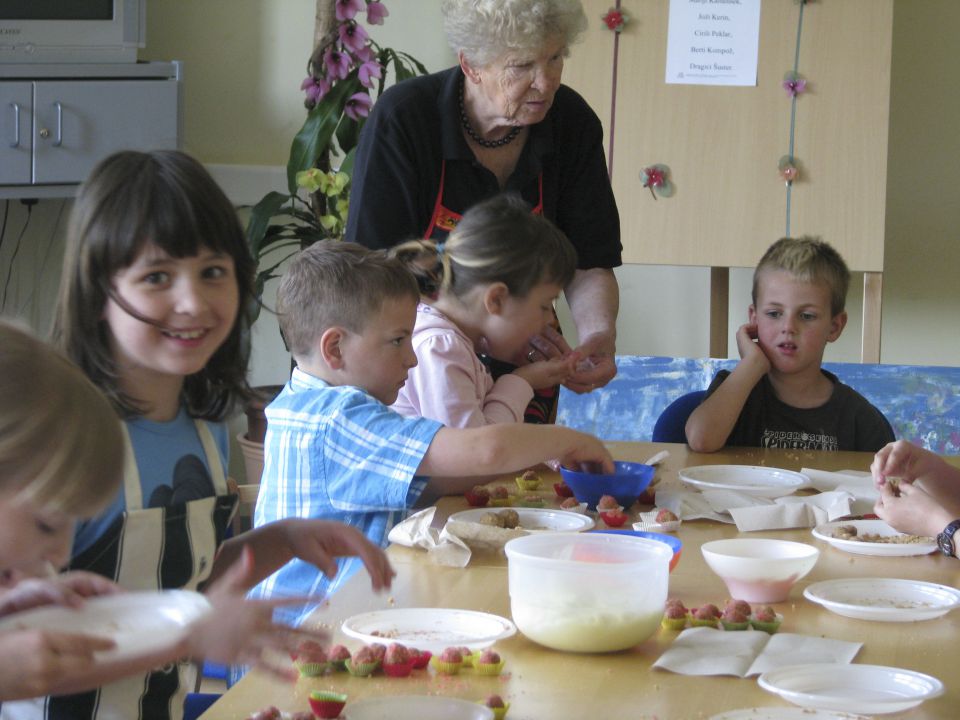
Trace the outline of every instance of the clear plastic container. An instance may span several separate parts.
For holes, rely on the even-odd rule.
[[[658,629],[668,591],[671,549],[662,542],[637,537],[586,533],[543,533],[513,539],[506,544],[509,587],[513,620],[521,632],[535,642],[554,649],[573,652],[609,652],[630,648],[649,638]]]

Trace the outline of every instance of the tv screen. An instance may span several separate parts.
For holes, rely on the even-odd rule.
[[[5,20],[111,20],[113,16],[113,0],[0,0],[0,19]]]

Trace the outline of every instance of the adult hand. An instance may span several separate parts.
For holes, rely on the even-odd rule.
[[[0,633],[0,701],[30,698],[76,690],[70,683],[71,677],[85,672],[95,662],[93,653],[112,649],[115,644],[111,639],[76,634],[52,632],[43,630],[22,630]]]
[[[377,591],[389,588],[395,574],[383,550],[366,538],[357,528],[337,522],[309,519],[293,518],[283,521],[288,545],[294,556],[318,567],[329,578],[334,578],[338,569],[336,557],[359,556],[371,577],[373,589]]]
[[[119,586],[99,575],[87,572],[77,571],[45,579],[34,578],[22,580],[14,587],[0,594],[0,616],[40,606],[53,604],[71,607],[81,607],[85,598],[99,595],[112,594],[120,591]]]
[[[736,338],[739,354],[742,360],[751,361],[763,368],[764,374],[770,370],[771,366],[770,360],[757,341],[758,335],[758,329],[756,324],[752,323],[745,323],[739,327],[736,334]]]
[[[545,360],[564,358],[569,356],[572,350],[564,337],[554,327],[546,326],[541,334],[533,336],[529,339],[530,348],[525,357],[527,361],[532,363]]]
[[[518,367],[511,373],[526,380],[534,390],[554,387],[566,381],[575,371],[575,366],[580,358],[576,353],[572,353],[566,357],[560,357],[548,360],[535,361]]]
[[[611,473],[615,470],[612,456],[604,444],[594,436],[576,431],[571,431],[574,435],[574,443],[560,459],[561,464],[565,467],[582,470],[586,472],[603,473]]]
[[[573,352],[582,356],[576,367],[576,371],[565,384],[567,388],[576,393],[585,393],[604,386],[616,376],[617,370],[615,360],[615,339],[612,334],[604,333],[596,333],[584,337],[581,343]]]
[[[879,489],[886,485],[888,477],[898,477],[901,483],[911,483],[919,477],[930,473],[938,458],[932,453],[906,441],[901,440],[889,444],[876,453],[870,469],[875,485]]]
[[[874,506],[875,513],[895,529],[904,533],[928,536],[936,536],[955,516],[919,486],[912,484],[901,484],[895,489],[889,482],[880,487],[880,496]]]

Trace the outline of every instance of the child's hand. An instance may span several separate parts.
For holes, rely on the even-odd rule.
[[[740,326],[736,334],[737,345],[741,360],[749,360],[757,363],[764,368],[764,373],[768,372],[771,366],[770,360],[757,341],[758,333],[757,324],[747,323]]]
[[[108,650],[114,647],[113,640],[76,634],[59,633],[42,630],[24,630],[0,633],[0,701],[30,698],[76,691],[71,678],[86,672],[94,663],[94,652]]]
[[[526,380],[534,390],[542,389],[556,386],[563,383],[574,374],[576,365],[580,360],[580,356],[576,353],[572,353],[566,357],[531,362],[516,369],[511,373]]]
[[[904,533],[928,536],[935,536],[954,519],[954,515],[940,504],[918,485],[902,483],[896,490],[887,482],[880,489],[880,497],[876,502],[874,508],[875,513],[895,529]]]
[[[108,579],[93,573],[79,571],[66,573],[49,579],[38,579],[34,578],[22,580],[11,589],[0,594],[0,616],[40,606],[53,604],[71,607],[81,607],[85,598],[119,592],[120,588]]]
[[[879,489],[886,485],[888,477],[898,477],[902,483],[911,483],[924,472],[924,467],[927,463],[929,452],[909,442],[901,440],[889,444],[876,453],[870,469],[875,485]]]
[[[299,597],[288,597],[266,600],[246,599],[246,593],[254,584],[254,563],[252,549],[245,547],[239,559],[207,590],[206,596],[213,607],[212,612],[192,625],[187,651],[190,656],[207,658],[222,663],[237,663],[257,666],[285,680],[295,681],[298,672],[288,662],[289,655],[306,637],[323,643],[329,641],[329,637],[323,632],[310,632],[272,622],[273,609],[284,605],[316,602],[317,598]]]
[[[291,518],[283,521],[288,545],[294,556],[316,566],[329,578],[334,578],[338,569],[336,557],[359,556],[371,577],[373,589],[377,591],[389,588],[395,574],[383,550],[366,538],[357,528],[337,522],[309,519]]]

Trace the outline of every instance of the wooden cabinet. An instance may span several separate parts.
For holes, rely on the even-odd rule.
[[[97,162],[109,154],[122,149],[174,149],[180,145],[180,69],[178,63],[137,63],[126,66],[48,66],[0,65],[0,197],[50,197],[71,195]]]
[[[863,359],[879,358],[879,273],[883,270],[893,0],[854,0],[805,4],[783,0],[762,2],[757,87],[725,87],[665,84],[669,0],[622,0],[617,4],[631,19],[618,37],[599,20],[611,6],[610,0],[582,0],[590,25],[582,42],[572,47],[563,80],[582,93],[604,122],[612,181],[621,215],[625,263],[716,267],[714,298],[723,305],[725,268],[754,266],[766,248],[778,238],[788,234],[820,236],[839,250],[853,270],[866,272],[864,342],[875,347]],[[808,82],[808,90],[797,99],[793,149],[802,175],[788,193],[778,173],[778,161],[790,149],[791,101],[781,84],[797,57],[799,36],[799,72]],[[655,200],[640,181],[640,170],[657,162],[669,166],[676,191],[672,198]],[[726,306],[714,312],[725,349],[727,328]],[[711,342],[711,356],[723,356],[719,346]]]

